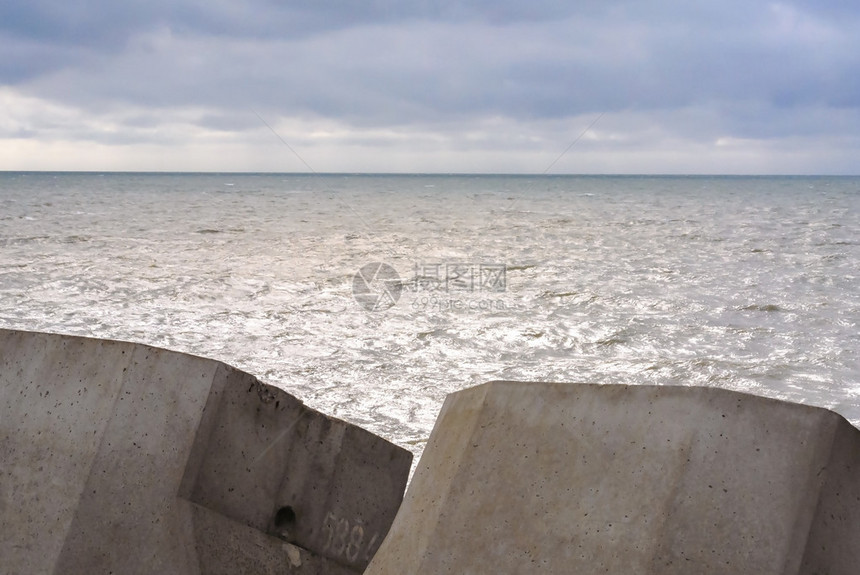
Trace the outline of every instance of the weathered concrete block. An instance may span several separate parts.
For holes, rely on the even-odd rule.
[[[712,388],[584,385],[545,383],[492,382],[448,396],[392,529],[366,572],[370,574],[506,573],[727,574],[856,574],[860,565],[860,432],[834,412]]]
[[[137,344],[0,329],[0,574],[58,573],[360,573],[384,537],[397,510],[410,469],[411,453],[363,430],[309,409],[291,396],[223,363]]]

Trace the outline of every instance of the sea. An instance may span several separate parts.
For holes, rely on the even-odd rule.
[[[275,174],[195,173],[63,173],[1,172],[0,177],[0,327],[139,342],[224,361],[294,395],[313,408],[363,427],[420,455],[447,394],[492,380],[718,387],[833,409],[858,426],[860,417],[860,177],[820,177]]]

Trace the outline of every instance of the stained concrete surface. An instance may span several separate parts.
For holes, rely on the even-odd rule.
[[[834,412],[712,388],[493,382],[451,394],[446,400],[392,529],[365,573],[371,574],[600,573],[623,574],[852,574],[860,571],[860,432]]]
[[[412,458],[409,452],[356,427],[311,410],[295,398],[221,362],[137,344],[0,329],[0,574],[178,573],[361,573],[385,536],[401,500]]]

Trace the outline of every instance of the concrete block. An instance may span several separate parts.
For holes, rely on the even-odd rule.
[[[0,330],[0,573],[63,573],[361,573],[384,537],[400,503],[410,467],[411,453],[358,428],[310,409],[295,398],[221,362],[136,344],[56,335]]]
[[[451,394],[446,400],[391,531],[365,573],[372,574],[505,573],[780,574],[816,573],[855,574],[860,564],[860,432],[834,412],[712,388],[493,382]]]

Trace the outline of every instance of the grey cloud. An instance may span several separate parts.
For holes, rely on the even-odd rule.
[[[118,56],[110,67],[115,76],[103,79],[105,84],[129,82],[132,87],[140,82],[127,76],[152,74],[151,81],[166,80],[165,88],[178,88],[179,98],[199,85],[199,97],[208,102],[219,94],[229,94],[237,85],[289,89],[285,102],[295,102],[290,87],[312,93],[320,104],[330,99],[345,104],[342,97],[387,90],[395,96],[441,109],[487,104],[492,112],[506,109],[508,102],[529,108],[523,112],[541,115],[570,114],[570,100],[586,106],[678,105],[703,98],[755,97],[788,103],[794,96],[804,102],[818,94],[852,94],[853,81],[838,71],[853,71],[857,62],[846,62],[840,66],[825,56],[807,52],[803,46],[789,46],[778,52],[751,39],[695,38],[695,32],[681,35],[657,31],[645,38],[627,55],[609,59],[601,55],[615,50],[612,26],[601,30],[602,35],[588,44],[589,55],[574,41],[542,42],[540,49],[524,57],[503,47],[509,34],[526,43],[547,32],[539,29],[495,28],[460,25],[450,29],[414,26],[407,37],[382,28],[295,42],[207,43],[205,38],[176,38],[177,53],[158,53],[158,47],[139,46]],[[470,37],[480,37],[486,44],[479,47]]]
[[[397,0],[294,0],[286,2],[277,0],[247,0],[243,2],[192,0],[128,0],[121,2],[105,0],[8,0],[0,6],[0,31],[16,37],[38,39],[64,44],[115,47],[126,37],[159,25],[169,25],[179,31],[202,33],[225,37],[299,37],[321,32],[369,24],[388,24],[406,21],[485,21],[499,24],[524,21],[537,21],[564,17],[575,13],[592,11],[602,3],[584,2],[577,5],[557,0],[534,0],[527,2],[507,0],[456,0],[413,2]]]
[[[458,120],[498,116],[526,121],[562,119],[588,113],[640,111],[659,117],[667,110],[706,109],[714,114],[691,118],[691,125],[676,129],[707,132],[709,136],[765,137],[846,132],[855,125],[815,111],[830,108],[856,110],[860,104],[860,41],[855,33],[858,12],[846,2],[764,4],[732,2],[665,3],[484,0],[405,3],[397,1],[283,2],[256,0],[241,3],[192,1],[70,2],[12,0],[0,8],[0,45],[16,55],[0,64],[0,82],[17,85],[28,93],[94,111],[132,105],[153,110],[183,107],[208,109],[197,121],[203,127],[227,131],[260,128],[252,109],[271,119],[283,116],[333,118],[358,127],[456,124]]]

